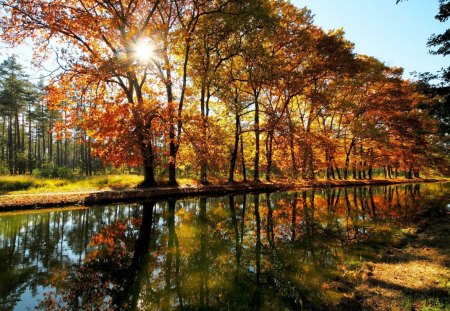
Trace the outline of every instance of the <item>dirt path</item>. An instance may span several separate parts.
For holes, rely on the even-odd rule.
[[[57,192],[37,194],[3,195],[0,196],[0,210],[29,209],[42,208],[55,206],[84,205],[90,205],[117,202],[136,201],[140,200],[203,195],[222,195],[231,193],[254,192],[271,192],[281,190],[297,190],[309,188],[320,188],[352,186],[382,185],[408,183],[437,182],[448,180],[428,179],[376,179],[372,180],[335,180],[329,181],[325,180],[290,182],[253,182],[226,184],[206,185],[195,185],[175,187],[161,187],[142,189],[120,189],[78,192]]]
[[[405,237],[394,245],[387,248],[379,257],[379,261],[368,262],[360,272],[360,283],[352,294],[350,299],[340,306],[345,310],[450,310],[450,213],[439,217],[422,221],[416,228],[409,228],[404,231]]]

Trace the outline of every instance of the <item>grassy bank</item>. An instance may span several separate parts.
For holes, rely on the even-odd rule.
[[[106,175],[104,176],[82,177],[67,179],[43,179],[30,176],[10,177],[0,177],[0,210],[15,209],[38,208],[69,205],[89,205],[116,202],[135,201],[149,199],[158,199],[170,197],[182,197],[200,195],[222,195],[231,193],[254,192],[271,192],[279,190],[288,190],[310,188],[323,188],[349,186],[384,185],[403,183],[449,181],[445,179],[384,179],[362,180],[338,180],[290,181],[282,180],[271,182],[242,182],[230,184],[222,181],[217,181],[207,185],[202,185],[191,179],[180,179],[178,186],[165,186],[163,180],[159,187],[144,189],[138,187],[144,177],[137,175]]]
[[[64,179],[44,178],[26,175],[24,176],[4,176],[0,177],[0,195],[11,194],[32,194],[48,192],[69,192],[118,189],[129,188],[134,188],[143,180],[142,176],[136,175],[104,175],[85,177],[76,177]]]
[[[122,175],[112,175],[78,176],[70,178],[44,178],[27,175],[19,176],[0,176],[0,195],[12,195],[37,194],[58,192],[78,192],[89,191],[112,190],[136,189],[143,180],[143,175],[138,175],[124,174]],[[399,183],[425,181],[421,179],[408,179],[402,178],[392,179],[376,178],[372,180],[325,180],[303,181],[276,180],[270,183],[291,185],[294,187],[319,187],[334,186],[361,185],[393,183]],[[200,185],[196,180],[184,178],[185,179],[178,179],[179,187],[194,186]],[[226,181],[217,181],[209,183],[213,186],[227,184]],[[165,187],[167,183],[165,180],[159,180],[160,187]],[[268,182],[262,182],[263,184]]]
[[[28,175],[14,176],[0,176],[0,195],[38,194],[52,192],[73,192],[88,191],[111,190],[132,189],[137,188],[144,179],[142,175],[123,174],[121,175],[107,175],[85,176],[76,176],[69,178],[45,178]],[[198,183],[192,179],[183,178],[178,180],[181,186],[196,184]],[[164,179],[158,182],[163,186],[167,183]]]

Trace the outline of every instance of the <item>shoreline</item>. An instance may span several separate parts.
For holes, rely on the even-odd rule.
[[[0,212],[5,211],[31,209],[80,205],[87,206],[120,202],[140,201],[153,199],[158,200],[170,198],[180,198],[193,196],[216,195],[221,195],[257,192],[293,191],[297,190],[320,189],[325,189],[339,187],[349,187],[375,185],[388,185],[418,183],[443,182],[448,182],[450,179],[375,179],[371,180],[327,180],[305,181],[298,181],[294,183],[280,182],[269,183],[267,182],[240,182],[231,184],[211,185],[175,186],[148,188],[125,189],[72,192],[56,192],[37,194],[0,195]]]

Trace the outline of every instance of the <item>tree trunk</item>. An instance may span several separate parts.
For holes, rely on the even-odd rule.
[[[15,126],[14,124],[15,131],[14,136],[15,134],[14,141],[15,139],[14,152],[14,174],[20,173],[19,172],[20,168],[19,161],[19,153],[21,150],[21,145],[20,130],[20,126],[18,112],[16,109],[15,116]]]
[[[29,102],[28,109],[28,158],[27,156],[28,164],[28,170],[31,175],[33,169],[32,156],[32,136],[31,117],[31,105]]]
[[[342,180],[341,173],[340,174],[340,169],[336,166],[335,165],[335,169],[339,180]]]
[[[272,161],[273,145],[273,141],[274,137],[273,136],[274,134],[272,130],[268,133],[266,140],[266,156],[267,160],[266,175],[266,180],[269,181],[271,180],[271,174],[273,159]]]
[[[154,158],[153,149],[150,141],[147,145],[143,143],[141,147],[141,151],[143,152],[144,163],[144,180],[141,186],[148,187],[153,187],[157,185],[154,175]]]
[[[239,134],[240,122],[240,116],[237,110],[236,109],[235,116],[235,131],[234,144],[233,149],[231,153],[230,163],[229,174],[228,182],[233,184],[234,180],[234,175],[236,164],[238,154],[239,144],[239,140],[240,132]]]
[[[5,133],[6,123],[6,119],[7,118],[3,117],[2,128],[1,144],[1,148],[0,153],[1,151],[0,158],[1,163],[3,166],[3,162],[5,159]]]
[[[294,130],[291,118],[291,116],[288,109],[287,117],[288,115],[289,129],[289,141],[290,153],[292,165],[293,174],[293,178],[296,179],[298,178],[298,168],[295,153],[294,134]]]
[[[355,144],[355,138],[352,138],[349,148],[350,149],[346,152],[346,156],[344,170],[344,179],[347,180],[348,178],[348,173],[350,161],[350,155]]]
[[[7,151],[7,160],[10,173],[10,175],[13,175],[14,173],[14,145],[13,141],[12,124],[12,120],[11,116],[9,116],[8,121],[8,126]]]
[[[53,122],[52,112],[50,112],[49,128],[48,141],[48,153],[49,157],[48,157],[50,162],[53,162],[53,136],[52,132]]]
[[[244,147],[243,136],[242,134],[240,138],[241,156],[241,164],[242,168],[243,180],[245,182],[247,181],[246,170],[245,158]]]
[[[206,144],[204,145],[200,149],[202,153],[199,158],[200,158],[200,181],[203,185],[208,183],[207,176],[207,156],[208,158],[206,147],[207,149],[208,133],[207,135],[209,110],[208,105],[209,95],[210,94],[206,95],[207,90],[207,86],[202,85],[201,92],[201,97],[200,101],[201,111],[202,125],[201,129],[202,133],[202,143]]]
[[[259,92],[255,91],[254,92],[255,115],[254,118],[255,125],[254,123],[255,139],[255,147],[254,168],[254,175],[253,177],[254,181],[259,181],[259,171],[260,149],[260,134],[259,113]]]

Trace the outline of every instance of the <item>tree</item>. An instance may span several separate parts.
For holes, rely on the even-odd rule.
[[[30,83],[23,71],[22,67],[17,61],[15,57],[8,57],[0,66],[0,109],[4,118],[4,124],[7,123],[7,147],[6,152],[7,164],[10,174],[24,174],[28,165],[28,170],[32,171],[31,146],[31,107],[36,99],[36,93],[34,85]],[[28,142],[28,148],[26,148],[25,137],[25,110],[28,114],[29,126],[28,133],[29,137]],[[2,136],[2,143],[5,141]]]

